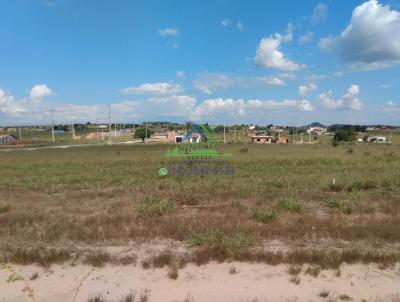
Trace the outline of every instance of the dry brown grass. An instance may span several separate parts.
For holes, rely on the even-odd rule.
[[[262,261],[270,263],[315,263],[325,266],[337,267],[340,262],[367,262],[390,263],[399,259],[395,249],[376,250],[376,245],[394,247],[400,240],[400,150],[394,145],[352,145],[353,154],[346,153],[348,146],[335,148],[325,145],[303,146],[261,146],[233,144],[221,147],[234,153],[234,157],[222,160],[226,164],[235,164],[235,177],[197,176],[185,177],[175,176],[159,177],[158,168],[174,164],[176,160],[162,157],[167,146],[152,145],[99,147],[64,150],[38,150],[34,152],[15,152],[2,154],[3,159],[0,163],[0,237],[0,253],[3,260],[21,263],[46,263],[67,261],[71,258],[69,246],[87,246],[124,245],[128,242],[147,242],[151,240],[170,239],[191,244],[196,263],[232,258],[244,261]],[[273,252],[261,252],[264,243],[278,239],[285,245],[294,242],[297,246],[310,241],[317,250],[291,250],[287,253]],[[346,247],[331,251],[336,242],[347,242]],[[103,256],[95,257],[93,263],[113,261]],[[331,187],[332,175],[337,179],[335,189]],[[20,246],[13,253],[7,246]],[[247,152],[238,152],[245,147]]]

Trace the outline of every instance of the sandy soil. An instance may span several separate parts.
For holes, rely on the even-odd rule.
[[[218,263],[212,262],[206,265],[198,266],[190,264],[179,270],[177,281],[167,278],[167,267],[160,269],[144,269],[139,265],[116,266],[109,264],[101,268],[96,268],[83,265],[54,265],[47,269],[33,265],[4,267],[0,271],[0,301],[8,302],[33,301],[42,302],[87,301],[88,298],[97,294],[101,294],[110,301],[116,301],[131,292],[135,292],[137,297],[146,293],[150,301],[206,301],[341,301],[339,296],[345,294],[349,296],[355,301],[378,301],[399,301],[392,298],[400,294],[400,264],[382,271],[375,265],[342,265],[340,269],[341,274],[338,278],[334,270],[322,270],[317,278],[304,273],[306,265],[300,275],[301,282],[297,285],[291,281],[287,265],[270,266],[263,264],[254,264],[233,262],[229,263]],[[14,272],[25,279],[12,281],[10,277]],[[326,299],[320,297],[321,291],[329,291],[329,295]],[[37,279],[29,280],[35,272],[39,273]],[[230,269],[236,267],[237,273],[231,274]]]

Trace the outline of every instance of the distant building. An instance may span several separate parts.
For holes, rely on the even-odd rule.
[[[371,137],[367,138],[368,143],[369,142],[373,142],[377,143],[382,142],[386,142],[386,137],[382,136],[374,136],[376,137]]]
[[[17,140],[14,136],[8,135],[1,135],[0,138],[0,145],[6,145],[15,144]]]
[[[275,143],[275,138],[274,136],[266,135],[253,135],[251,138],[253,143],[256,144],[270,144]]]
[[[326,134],[327,130],[326,128],[320,127],[309,127],[311,128],[307,129],[307,133],[309,134],[322,135]]]

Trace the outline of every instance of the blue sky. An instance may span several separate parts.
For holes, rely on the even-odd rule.
[[[75,122],[105,120],[107,115],[107,104],[111,103],[114,121],[136,122],[156,120],[184,121],[189,120],[214,123],[243,123],[301,125],[316,121],[328,123],[400,124],[400,39],[400,1],[237,1],[218,0],[208,1],[156,1],[0,0],[0,124],[47,123],[50,117],[48,110],[56,109],[56,122]]]

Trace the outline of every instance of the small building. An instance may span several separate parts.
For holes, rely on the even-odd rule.
[[[307,129],[307,133],[311,134],[320,135],[324,135],[326,133],[327,129],[322,127],[309,127],[311,128]]]
[[[14,144],[18,141],[17,140],[14,136],[8,135],[1,135],[0,138],[0,145],[7,145]]]
[[[270,144],[275,143],[275,138],[274,136],[266,135],[253,135],[251,138],[253,143],[256,144]]]
[[[373,136],[375,137],[370,137],[366,140],[369,142],[378,143],[382,142],[386,142],[386,137],[382,136]]]
[[[276,138],[276,143],[279,144],[288,144],[289,142],[289,141],[288,137],[284,136],[279,136],[281,137]]]

